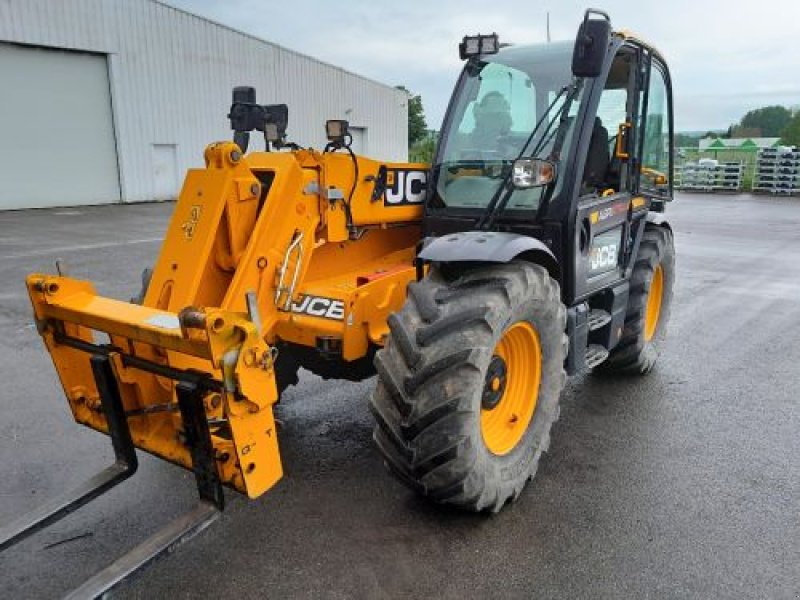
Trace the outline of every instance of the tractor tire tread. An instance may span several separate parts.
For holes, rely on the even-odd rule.
[[[650,224],[646,224],[630,280],[628,305],[621,339],[611,351],[608,358],[593,370],[599,374],[617,374],[642,375],[651,371],[658,357],[656,345],[665,335],[670,311],[673,292],[675,258],[672,232],[668,228]],[[648,342],[644,338],[647,300],[654,272],[658,264],[662,265],[664,280],[661,307],[655,337]]]
[[[567,379],[563,366],[569,341],[565,333],[566,314],[558,284],[541,265],[515,261],[507,264],[478,267],[449,278],[434,267],[423,280],[411,283],[405,307],[388,319],[390,333],[385,347],[377,354],[378,385],[369,402],[376,421],[374,440],[389,470],[407,485],[435,501],[474,511],[497,511],[516,498],[535,473],[541,455],[549,446],[550,428],[559,416],[558,399]],[[536,411],[522,443],[506,456],[494,455],[485,447],[476,415],[480,416],[480,400],[485,370],[497,340],[516,316],[534,314],[543,349],[542,376]]]

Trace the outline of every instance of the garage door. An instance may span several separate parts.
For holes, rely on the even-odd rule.
[[[0,209],[7,209],[111,203],[120,200],[119,180],[106,57],[99,55],[29,47],[0,43],[0,141]]]

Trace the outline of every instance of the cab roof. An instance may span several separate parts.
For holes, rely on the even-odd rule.
[[[626,29],[621,29],[612,33],[627,41],[631,41],[647,49],[655,55],[666,65],[666,60],[661,52],[654,46],[645,40],[644,37],[633,31]]]

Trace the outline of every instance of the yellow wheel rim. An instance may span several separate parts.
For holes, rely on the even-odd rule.
[[[481,432],[486,447],[495,455],[506,455],[514,449],[527,431],[536,407],[541,376],[541,348],[538,334],[534,327],[526,322],[517,322],[505,332],[495,348],[492,364],[496,366],[487,376],[480,419]]]
[[[651,283],[650,291],[647,300],[644,333],[644,339],[648,342],[654,337],[657,327],[662,303],[663,291],[663,270],[661,264],[658,264],[655,269]]]

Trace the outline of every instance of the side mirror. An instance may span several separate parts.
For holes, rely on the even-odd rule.
[[[540,159],[522,158],[514,161],[512,167],[512,184],[515,189],[526,189],[548,185],[555,180],[556,172],[555,164],[549,161]]]
[[[632,126],[631,122],[624,122],[619,125],[615,149],[615,158],[616,158],[622,161],[627,161],[630,157],[630,138],[629,133]]]
[[[583,22],[579,28],[575,43],[572,60],[572,72],[575,77],[596,77],[600,75],[609,44],[611,31],[610,17],[604,12],[594,9],[588,9],[585,14]],[[593,14],[602,18],[590,18]]]

